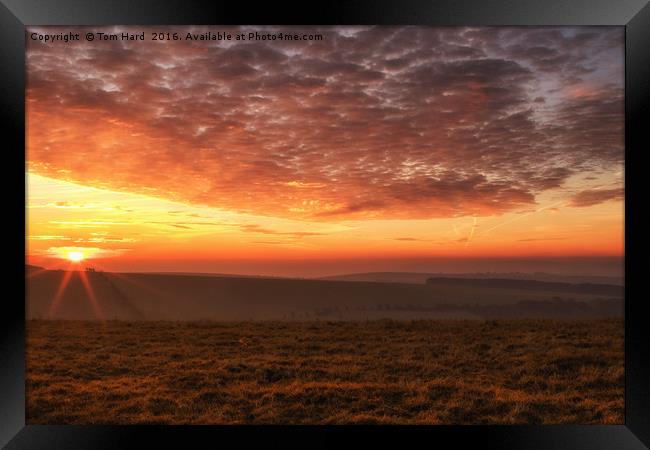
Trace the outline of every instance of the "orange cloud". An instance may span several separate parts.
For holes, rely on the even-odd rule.
[[[575,207],[586,207],[613,200],[623,200],[624,196],[624,191],[621,187],[620,189],[606,189],[602,190],[594,189],[581,191],[570,198],[569,205]]]
[[[251,214],[326,222],[353,219],[419,219],[499,215],[537,204],[540,194],[564,185],[573,174],[612,170],[623,163],[623,34],[619,28],[490,29],[407,27],[324,27],[322,41],[214,43],[179,41],[166,43],[101,41],[53,45],[27,40],[27,150],[29,171],[92,186]],[[169,30],[200,32],[202,28],[183,27]],[[60,208],[81,207],[60,200]],[[174,223],[169,226],[181,228],[188,224]],[[588,90],[589,95],[571,95]]]

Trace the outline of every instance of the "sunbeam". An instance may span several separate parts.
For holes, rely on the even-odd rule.
[[[49,312],[49,318],[53,316],[57,309],[66,287],[69,282],[73,272],[69,270],[64,270],[64,274],[51,305]]]
[[[88,280],[86,272],[80,270],[78,273],[92,306],[96,316],[98,319],[103,320],[104,316],[102,312],[93,290]]]

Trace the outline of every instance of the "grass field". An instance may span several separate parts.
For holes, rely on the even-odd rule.
[[[27,424],[161,423],[168,424],[308,423],[313,424],[377,423],[405,424],[624,423],[624,328],[622,319],[560,321],[556,320],[309,322],[127,322],[27,321]]]

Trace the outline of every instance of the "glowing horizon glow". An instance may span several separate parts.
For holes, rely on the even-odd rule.
[[[382,221],[342,221],[325,224],[246,215],[121,192],[92,188],[27,173],[27,187],[31,194],[28,204],[28,262],[57,269],[70,253],[78,253],[111,271],[175,270],[166,261],[172,257],[178,268],[181,261],[192,261],[193,271],[219,271],[255,274],[260,269],[242,270],[243,260],[257,259],[273,266],[275,261],[292,260],[338,259],[343,262],[363,258],[395,260],[434,257],[451,258],[520,257],[535,258],[558,257],[619,257],[623,255],[622,203],[613,201],[582,208],[568,207],[569,199],[557,200],[557,194],[541,199],[539,208],[493,217]],[[61,198],[84,207],[60,208],[55,200]],[[234,270],[227,261],[241,261]]]
[[[71,261],[76,263],[80,262],[85,259],[84,258],[84,254],[82,252],[78,251],[72,251],[67,253],[67,258]]]

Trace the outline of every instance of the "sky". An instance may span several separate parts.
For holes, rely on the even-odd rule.
[[[321,41],[110,41],[48,42],[27,40],[27,105],[26,202],[28,263],[63,268],[72,252],[83,254],[84,264],[119,271],[183,271],[305,276],[380,270],[460,270],[463,262],[482,261],[481,270],[505,266],[497,261],[528,261],[520,266],[578,273],[605,272],[615,266],[622,268],[624,220],[624,87],[623,28],[615,27],[432,28],[428,27],[211,27],[166,27],[163,31],[184,33],[261,31],[322,34]],[[30,27],[28,33],[151,31],[148,27]],[[616,261],[605,270],[598,261]]]

